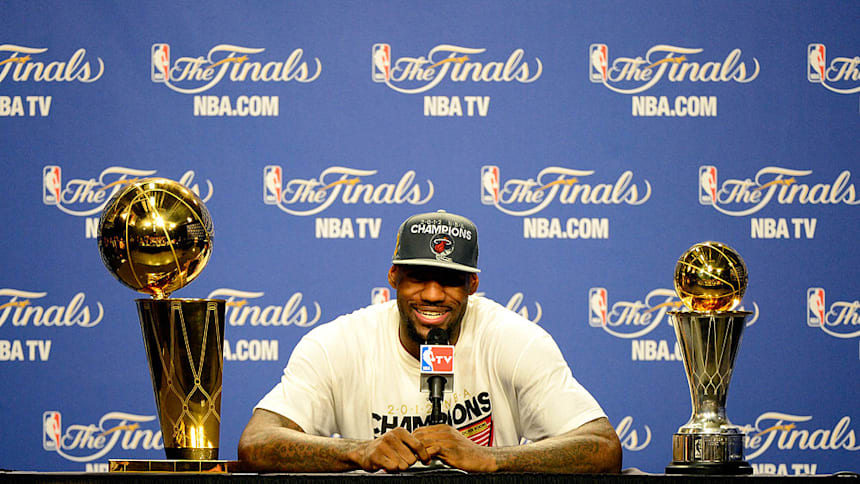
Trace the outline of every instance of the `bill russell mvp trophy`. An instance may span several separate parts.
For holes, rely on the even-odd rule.
[[[728,389],[746,318],[751,312],[733,310],[740,302],[746,289],[748,278],[745,263],[736,251],[722,243],[710,241],[693,245],[678,260],[674,275],[675,290],[688,311],[674,311],[670,313],[681,350],[692,401],[692,417],[673,435],[673,461],[666,469],[666,474],[695,474],[728,475],[752,474],[753,469],[744,459],[744,432],[727,420],[725,409]]]
[[[130,183],[108,202],[101,216],[98,234],[98,247],[105,266],[123,284],[153,298],[136,300],[137,308],[148,359],[167,461],[111,461],[110,471],[133,471],[216,470],[226,461],[218,461],[222,386],[225,300],[168,298],[172,292],[185,286],[199,275],[209,260],[212,248],[213,226],[209,213],[198,196],[180,183],[162,178],[149,178]]]

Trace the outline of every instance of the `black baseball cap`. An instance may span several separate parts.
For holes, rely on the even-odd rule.
[[[413,265],[439,267],[472,273],[481,272],[477,267],[478,251],[478,237],[476,225],[465,217],[441,211],[420,214],[409,217],[399,228],[395,250],[392,263],[396,265]]]

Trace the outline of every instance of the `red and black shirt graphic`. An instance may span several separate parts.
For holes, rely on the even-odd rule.
[[[494,435],[492,413],[492,407],[488,392],[481,392],[476,396],[455,404],[443,414],[445,423],[454,427],[466,437],[481,446],[492,447]],[[374,439],[397,427],[402,427],[411,432],[419,427],[431,425],[429,413],[425,415],[393,415],[386,413],[372,412],[373,429]]]

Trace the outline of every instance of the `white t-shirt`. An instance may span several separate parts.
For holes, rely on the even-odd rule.
[[[448,423],[479,444],[500,447],[520,444],[522,438],[535,441],[564,433],[605,415],[595,399],[576,381],[555,342],[544,329],[487,298],[470,296],[454,352],[454,373],[453,392],[446,393],[442,408]],[[256,406],[289,418],[310,434],[326,436],[338,434],[345,438],[371,440],[398,426],[411,430],[429,423],[430,404],[427,393],[419,392],[420,363],[400,345],[398,334],[399,316],[396,300],[364,308],[313,329],[295,347],[280,382]]]

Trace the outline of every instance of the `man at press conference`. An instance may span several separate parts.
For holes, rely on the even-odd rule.
[[[618,437],[596,400],[575,380],[556,343],[542,328],[491,300],[473,295],[478,287],[478,242],[476,225],[464,217],[441,211],[410,216],[400,227],[388,279],[397,300],[369,306],[311,330],[294,348],[280,382],[258,403],[239,441],[238,457],[249,470],[261,472],[334,472],[355,470],[397,472],[436,463],[470,472],[615,473],[621,470],[621,449]],[[434,348],[439,355],[453,345],[453,374],[436,374],[421,362]]]

